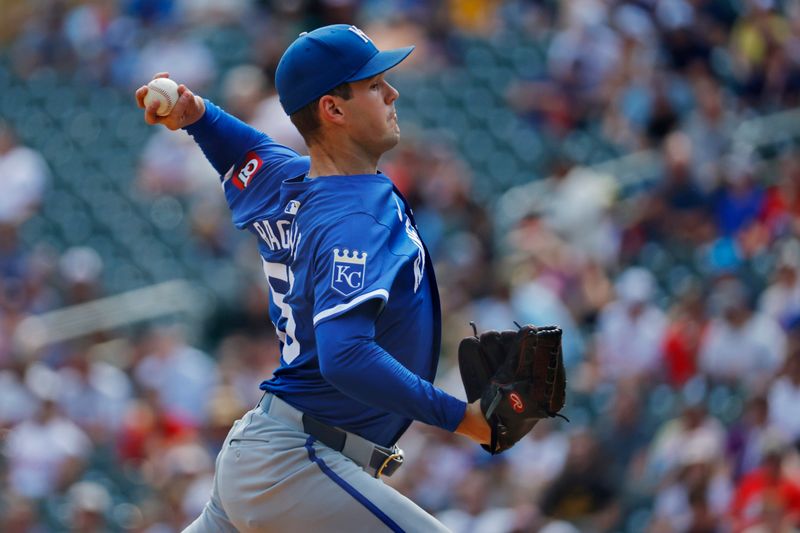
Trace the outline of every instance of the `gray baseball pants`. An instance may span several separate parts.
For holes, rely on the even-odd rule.
[[[290,531],[297,532],[448,532],[443,525],[406,497],[369,474],[351,459],[319,442],[303,431],[297,416],[286,416],[285,410],[269,409],[273,395],[267,394],[262,401],[263,405],[255,407],[234,423],[216,460],[216,469],[211,497],[200,516],[185,529],[183,533],[256,532]]]

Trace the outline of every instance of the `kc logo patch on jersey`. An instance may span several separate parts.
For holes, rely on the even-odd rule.
[[[263,165],[263,160],[253,151],[246,153],[245,159],[245,163],[241,166],[234,170],[232,179],[234,186],[240,190],[244,190],[248,185],[253,177]]]
[[[331,287],[344,296],[348,296],[362,289],[364,285],[364,281],[367,256],[366,252],[351,251],[347,249],[340,251],[337,247],[333,251],[333,257]]]

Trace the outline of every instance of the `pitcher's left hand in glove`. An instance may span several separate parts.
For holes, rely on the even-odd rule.
[[[556,326],[536,327],[527,325],[516,331],[488,331],[480,335],[463,339],[459,347],[459,367],[469,403],[480,399],[480,406],[492,430],[490,446],[482,446],[494,455],[511,447],[528,433],[541,418],[558,416],[565,403],[566,381],[561,342],[562,330]]]

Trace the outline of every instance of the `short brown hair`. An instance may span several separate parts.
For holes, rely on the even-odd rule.
[[[318,112],[318,105],[321,98],[327,95],[336,96],[348,100],[352,97],[352,89],[349,83],[346,82],[337,86],[289,116],[291,120],[304,139],[308,146],[315,141],[315,133],[321,125]]]

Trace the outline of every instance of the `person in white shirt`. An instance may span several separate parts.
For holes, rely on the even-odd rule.
[[[10,486],[17,493],[27,498],[36,499],[44,497],[66,486],[79,475],[92,449],[91,441],[79,427],[58,412],[55,402],[45,397],[35,418],[20,423],[9,432],[5,445],[5,452],[8,462]]]
[[[596,342],[601,375],[607,379],[614,381],[656,374],[662,363],[662,345],[667,323],[664,313],[651,302],[655,289],[655,280],[650,272],[640,267],[632,267],[623,272],[617,280],[616,287],[617,299],[604,307],[600,314]]]
[[[17,225],[26,220],[40,203],[50,174],[48,166],[40,153],[30,148],[19,144],[10,126],[0,119],[0,175],[3,181],[3,193],[0,197],[0,224],[6,224]]]
[[[782,434],[786,438],[795,443],[800,442],[800,416],[798,416],[797,407],[800,403],[800,353],[795,353],[786,363],[784,370],[778,378],[772,385],[768,392],[769,410],[769,420]]]
[[[781,251],[771,284],[764,290],[759,299],[758,309],[786,327],[800,316],[800,253],[800,244],[796,241],[791,241],[785,245]]]
[[[776,321],[763,313],[753,310],[750,304],[745,286],[737,279],[726,279],[719,283],[713,292],[710,299],[713,313],[717,316],[712,319],[700,345],[699,365],[703,372],[716,381],[743,383],[752,390],[765,384],[780,368],[786,358],[787,340],[784,331]]]

